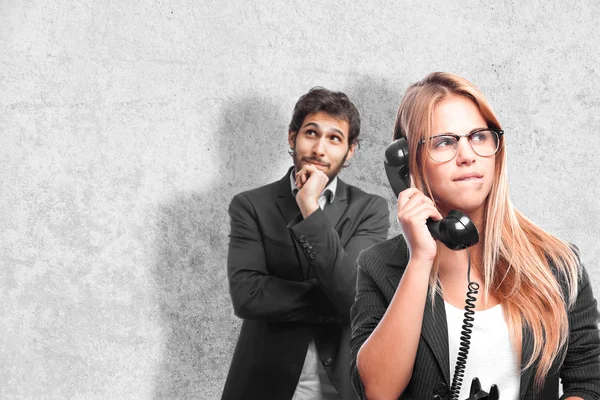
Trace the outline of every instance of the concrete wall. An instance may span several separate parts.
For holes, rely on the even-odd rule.
[[[406,86],[434,70],[453,71],[470,79],[487,94],[506,130],[512,198],[520,209],[547,230],[578,245],[599,296],[600,188],[600,69],[600,3],[590,0],[571,3],[503,1],[438,2],[424,1],[319,2],[315,1],[49,1],[1,0],[0,13],[0,399],[219,399],[240,325],[230,305],[226,275],[228,221],[227,206],[233,194],[280,178],[291,163],[287,153],[286,130],[295,100],[315,84],[347,92],[363,113],[363,146],[342,176],[345,180],[392,200],[382,167],[382,152],[390,139],[395,112]],[[400,232],[394,220],[390,236]]]

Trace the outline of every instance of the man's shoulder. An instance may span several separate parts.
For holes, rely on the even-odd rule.
[[[242,197],[252,202],[266,198],[271,197],[275,198],[277,195],[278,185],[281,181],[275,181],[256,188],[251,189],[243,191],[235,195],[234,199]]]
[[[376,194],[369,193],[363,190],[356,186],[347,183],[342,180],[344,186],[345,185],[349,202],[355,201],[368,202],[378,202],[387,206],[387,201],[383,197]]]

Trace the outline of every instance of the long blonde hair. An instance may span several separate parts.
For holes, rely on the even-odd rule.
[[[554,361],[563,361],[569,332],[567,310],[575,303],[579,275],[578,254],[569,244],[544,231],[518,211],[510,201],[506,168],[506,154],[503,135],[496,155],[494,181],[485,205],[485,227],[482,237],[482,263],[479,267],[484,286],[484,293],[494,293],[502,305],[510,334],[512,345],[517,355],[522,353],[522,328],[527,325],[533,333],[533,354],[521,367],[523,371],[539,361],[534,381],[537,388],[541,387]],[[397,114],[394,131],[394,140],[401,137],[407,137],[409,152],[409,169],[417,188],[433,199],[425,169],[426,164],[429,160],[426,146],[419,146],[420,139],[432,137],[433,113],[436,104],[451,95],[463,96],[473,101],[490,128],[501,129],[501,125],[489,104],[479,89],[466,79],[450,73],[434,72],[409,87],[403,98]],[[436,288],[438,269],[434,267],[429,286]],[[565,282],[567,289],[564,294],[558,279]]]

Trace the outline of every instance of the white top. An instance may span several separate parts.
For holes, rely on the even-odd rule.
[[[483,390],[489,392],[491,385],[496,384],[499,390],[499,399],[504,400],[515,400],[519,399],[520,379],[520,363],[517,359],[511,345],[508,328],[503,314],[502,307],[498,305],[483,311],[475,311],[469,351],[467,358],[465,372],[459,398],[461,400],[468,400],[471,383],[474,377],[479,378]],[[465,309],[459,309],[444,301],[448,326],[450,365],[450,378],[452,382],[459,348]]]

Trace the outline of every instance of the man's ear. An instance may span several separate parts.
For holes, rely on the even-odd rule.
[[[350,160],[353,156],[355,152],[357,144],[355,143],[351,145],[350,146],[347,154],[346,161],[346,162]]]
[[[295,145],[295,140],[297,133],[297,132],[292,131],[288,131],[288,143],[291,149],[294,149]]]

